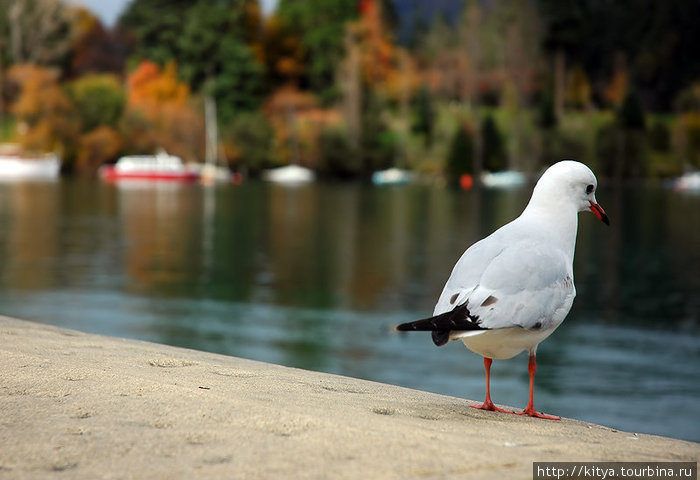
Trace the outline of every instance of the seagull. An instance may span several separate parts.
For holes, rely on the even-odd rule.
[[[535,186],[530,201],[520,216],[468,248],[455,265],[436,304],[432,317],[399,325],[395,328],[400,331],[431,331],[433,342],[439,347],[452,340],[461,340],[468,349],[484,357],[486,392],[484,404],[469,406],[480,409],[557,420],[561,418],[535,411],[533,402],[537,347],[561,324],[571,308],[576,292],[574,284],[573,263],[579,212],[590,211],[609,227],[609,219],[595,197],[597,182],[595,175],[586,165],[572,160],[565,160],[554,164],[545,171]],[[522,412],[512,412],[496,407],[490,398],[490,369],[493,359],[508,359],[528,350],[529,400],[527,407]]]

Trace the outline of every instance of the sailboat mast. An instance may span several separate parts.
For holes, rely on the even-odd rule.
[[[206,138],[205,147],[206,148],[205,157],[206,164],[213,165],[217,164],[218,152],[218,137],[217,122],[216,105],[214,99],[208,94],[205,98],[205,134]]]

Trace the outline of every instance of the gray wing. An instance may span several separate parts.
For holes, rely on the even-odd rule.
[[[504,328],[518,326],[528,329],[537,328],[546,329],[557,326],[561,323],[571,307],[575,294],[573,282],[572,266],[565,253],[540,238],[523,238],[505,245],[497,234],[487,245],[481,244],[483,240],[468,249],[458,262],[446,284],[435,308],[434,316],[449,311],[460,305],[466,305],[472,316],[478,317],[479,326],[486,329]]]

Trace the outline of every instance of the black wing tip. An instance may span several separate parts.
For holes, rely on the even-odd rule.
[[[438,331],[432,331],[431,335],[434,343],[437,347],[443,346],[448,343],[450,335],[450,331],[446,330],[442,330]]]
[[[429,318],[401,324],[395,327],[395,331],[430,331],[438,335],[441,340],[444,335],[449,336],[449,331],[464,330],[483,330],[479,317],[471,314],[466,305],[464,304],[456,307],[451,311],[440,314]]]

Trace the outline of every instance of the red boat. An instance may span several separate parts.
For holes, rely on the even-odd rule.
[[[183,163],[180,157],[170,155],[164,152],[160,152],[155,155],[138,155],[121,157],[114,165],[106,165],[100,168],[99,173],[100,177],[105,180],[112,181],[125,179],[177,181],[194,181],[200,178],[200,171]]]

